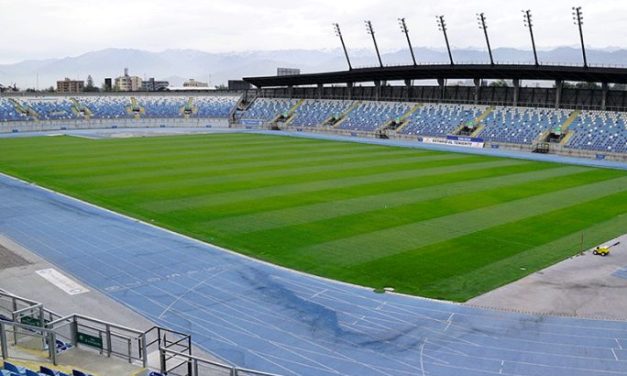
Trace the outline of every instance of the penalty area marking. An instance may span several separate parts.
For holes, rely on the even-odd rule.
[[[37,270],[36,273],[69,295],[76,295],[86,293],[90,291],[83,286],[74,281],[63,274],[52,268]]]

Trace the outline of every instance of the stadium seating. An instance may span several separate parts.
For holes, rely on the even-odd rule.
[[[77,98],[80,104],[88,108],[91,113],[93,118],[104,119],[109,119],[132,118],[132,114],[128,113],[127,108],[131,106],[131,101],[130,97],[124,96],[86,96]]]
[[[372,132],[389,121],[400,117],[411,109],[412,104],[395,102],[362,102],[347,115],[344,121],[339,124],[338,129],[361,131],[368,131]]]
[[[345,100],[305,100],[296,110],[291,125],[309,127],[314,127],[320,125],[327,119],[332,116],[338,117],[348,110],[353,102]]]
[[[477,136],[487,141],[496,142],[522,144],[530,145],[541,134],[546,131],[558,128],[567,120],[571,111],[567,110],[542,109],[534,108],[522,108],[498,107],[491,113],[486,118],[482,123],[485,127],[481,130]]]
[[[32,120],[32,118],[18,111],[10,100],[5,98],[0,98],[0,121],[4,122],[11,121],[25,121]]]
[[[166,97],[162,96],[138,96],[136,98],[139,106],[144,109],[141,117],[152,118],[175,118],[181,116],[181,110],[187,103],[187,98],[179,96]]]
[[[482,114],[485,110],[486,106],[475,106],[451,104],[425,104],[408,117],[407,124],[398,132],[402,134],[437,137],[445,136],[455,131],[461,125],[470,122]]]
[[[241,116],[241,121],[252,120],[256,120],[264,122],[267,122],[279,115],[287,113],[290,109],[296,105],[297,100],[293,99],[278,99],[258,98],[253,103]]]
[[[29,107],[37,113],[39,120],[64,120],[77,119],[78,117],[77,113],[73,110],[73,103],[68,97],[60,97],[58,98],[31,98],[18,100],[23,107]]]
[[[195,117],[204,118],[227,118],[237,104],[239,97],[235,96],[200,96],[194,98],[194,105],[196,106],[197,110]]]
[[[30,369],[24,367],[18,366],[4,360],[3,366],[0,370],[0,376],[70,376],[66,373],[55,370],[49,368],[41,365],[39,371],[34,371]],[[90,376],[90,375],[78,370],[72,370],[71,376]]]
[[[568,129],[573,132],[573,136],[567,142],[566,147],[569,148],[596,151],[614,152],[623,153],[627,152],[627,126],[626,124],[627,114],[614,112],[588,111],[580,114],[573,122]]]

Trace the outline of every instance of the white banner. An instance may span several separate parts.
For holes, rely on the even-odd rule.
[[[423,143],[436,144],[449,145],[466,147],[479,148],[484,148],[484,142],[471,141],[469,140],[451,139],[431,137],[423,137],[422,140]]]

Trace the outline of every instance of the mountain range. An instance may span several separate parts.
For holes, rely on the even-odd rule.
[[[153,77],[170,81],[170,86],[181,86],[183,81],[190,78],[208,82],[212,85],[224,84],[231,79],[240,79],[245,76],[274,75],[277,67],[300,68],[303,73],[321,72],[347,69],[343,53],[340,49],[316,50],[295,49],[285,50],[215,53],[187,49],[183,50],[170,49],[159,52],[153,52],[137,49],[116,49],[112,48],[84,53],[78,56],[38,60],[28,60],[13,64],[0,65],[0,84],[7,85],[15,83],[21,88],[44,88],[54,85],[56,81],[65,77],[86,80],[88,74],[92,76],[96,85],[100,86],[105,77],[116,77],[122,74],[124,67],[129,68],[130,75],[137,75],[143,78]],[[537,52],[541,62],[547,63],[582,64],[581,50],[570,47],[561,47]],[[593,65],[621,65],[627,63],[627,49],[605,49],[587,50],[589,63]],[[498,48],[493,51],[495,60],[499,62],[512,62],[531,63],[534,55],[529,51],[510,48]],[[417,60],[426,63],[445,63],[449,61],[446,51],[419,47],[414,50]],[[486,50],[468,48],[453,50],[453,57],[458,62],[488,62]],[[364,49],[348,51],[354,67],[375,66],[378,60],[372,51]],[[382,59],[385,65],[411,64],[409,50],[399,50],[382,54]]]

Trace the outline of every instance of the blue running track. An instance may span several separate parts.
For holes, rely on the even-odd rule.
[[[377,294],[369,290],[293,272],[243,257],[22,182],[0,175],[0,232],[53,263],[66,272],[163,326],[192,333],[198,346],[228,361],[241,366],[288,375],[541,375],[562,376],[627,375],[627,322],[601,321],[500,312],[394,294]]]

